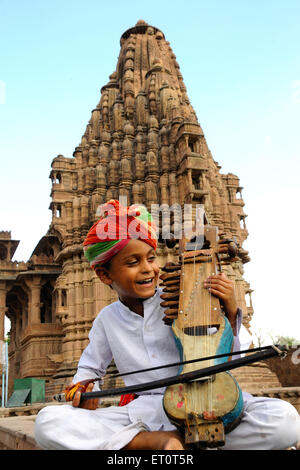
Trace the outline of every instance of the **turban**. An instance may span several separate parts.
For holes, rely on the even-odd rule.
[[[122,206],[117,200],[111,200],[100,207],[100,218],[90,229],[83,244],[84,248],[84,253],[90,264],[91,268],[95,269],[105,264],[115,255],[124,248],[131,239],[139,239],[150,245],[155,251],[157,246],[156,227],[150,214],[144,206],[135,204],[129,207]]]

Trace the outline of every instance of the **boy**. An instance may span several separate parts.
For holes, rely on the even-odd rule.
[[[89,337],[90,342],[81,356],[73,383],[86,379],[103,376],[113,357],[120,373],[157,366],[178,361],[179,357],[171,328],[163,323],[164,312],[161,306],[160,292],[157,288],[159,270],[155,256],[157,243],[150,216],[143,207],[124,208],[116,201],[109,201],[103,208],[102,217],[90,230],[84,243],[85,254],[101,281],[117,291],[119,300],[104,308],[94,321]],[[109,450],[126,449],[181,450],[185,447],[181,435],[168,419],[163,409],[162,402],[164,388],[140,393],[136,399],[121,407],[98,408],[98,399],[91,399],[80,402],[80,392],[76,392],[71,405],[49,406],[41,410],[36,419],[36,439],[39,446],[46,449]],[[244,392],[245,407],[241,424],[226,436],[226,445],[222,449],[283,449],[293,445],[300,439],[300,427],[298,414],[293,406],[286,402],[275,399],[255,398]],[[237,334],[241,325],[241,313],[236,304],[232,282],[224,274],[212,276],[205,286],[210,286],[211,293],[219,297],[235,334],[235,350],[239,349]],[[178,373],[178,366],[124,377],[127,386],[164,378]],[[93,391],[92,383],[86,391]]]

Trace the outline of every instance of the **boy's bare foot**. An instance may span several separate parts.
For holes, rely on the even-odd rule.
[[[180,439],[176,437],[168,437],[164,443],[164,447],[160,448],[162,449],[157,449],[159,450],[163,449],[164,450],[184,450],[184,446],[182,440],[181,442],[181,437]]]
[[[153,431],[151,432],[143,431],[136,435],[130,443],[123,448],[123,450],[184,450],[184,442],[181,436],[178,431]]]

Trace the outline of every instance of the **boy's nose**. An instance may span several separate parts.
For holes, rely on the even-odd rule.
[[[151,272],[153,271],[153,267],[151,263],[147,260],[144,260],[143,264],[142,265],[142,271],[145,272]]]

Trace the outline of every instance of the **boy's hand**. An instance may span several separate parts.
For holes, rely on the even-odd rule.
[[[204,287],[208,289],[211,293],[219,298],[222,304],[233,329],[235,331],[235,323],[238,306],[236,301],[234,289],[234,284],[224,273],[220,273],[220,274],[209,276],[205,282],[204,280]]]
[[[78,390],[75,394],[72,401],[72,406],[86,409],[93,410],[97,409],[99,400],[99,398],[88,399],[84,400],[81,402],[80,400],[81,396],[81,392]],[[86,392],[92,392],[93,390],[94,384],[90,383],[87,387],[85,391]]]

